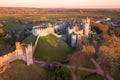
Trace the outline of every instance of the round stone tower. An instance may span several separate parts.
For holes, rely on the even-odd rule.
[[[83,32],[84,36],[88,38],[89,37],[90,27],[90,20],[87,16],[87,18],[82,20],[83,26]]]

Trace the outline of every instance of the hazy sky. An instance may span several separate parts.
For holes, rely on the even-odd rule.
[[[0,6],[5,7],[10,7],[8,6],[15,7],[31,7],[46,8],[120,8],[120,0],[0,0]]]

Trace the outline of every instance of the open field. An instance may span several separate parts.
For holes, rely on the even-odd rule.
[[[66,67],[63,67],[57,70],[50,70],[48,69],[46,70],[47,78],[48,80],[56,80],[56,78],[60,80],[73,80],[71,79],[72,77],[71,77],[71,73],[69,69],[67,69]],[[61,79],[60,75],[64,75],[64,79]],[[60,73],[57,76],[56,73]],[[55,78],[55,77],[57,77]]]
[[[46,36],[40,37],[37,45],[36,50],[34,54],[35,54],[35,58],[37,59],[41,59],[49,61],[63,61],[67,56],[67,55],[71,53],[71,48],[66,44],[68,43],[66,43],[62,40],[52,35],[50,35]]]
[[[15,61],[13,62],[10,64],[9,63],[10,68],[9,68],[2,74],[0,74],[0,80],[45,80],[45,73],[44,69],[39,66],[40,65],[34,64],[30,66],[27,66],[26,63],[25,63],[22,61]]]
[[[120,9],[43,9],[27,8],[0,8],[0,23],[2,23],[4,25],[3,28],[5,32],[9,32],[15,30],[30,28],[34,25],[31,24],[38,25],[36,22],[45,21],[56,22],[54,21],[60,20],[71,19],[71,20],[75,19],[79,20],[80,19],[88,16],[94,18],[103,18],[101,19],[108,17],[115,18],[119,18],[120,16]]]

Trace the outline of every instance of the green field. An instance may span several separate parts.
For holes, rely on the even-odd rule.
[[[35,54],[35,58],[38,59],[40,59],[50,61],[63,61],[66,57],[67,55],[71,53],[71,48],[66,44],[68,43],[66,43],[62,40],[52,35],[50,35],[46,36],[40,37],[37,45],[36,50],[34,54]]]
[[[16,61],[12,62],[10,65],[9,63],[10,68],[7,69],[4,73],[0,74],[0,80],[45,80],[45,76],[46,78],[45,73],[45,72],[43,68],[36,64],[30,65],[31,66],[27,66],[25,62],[21,61]]]
[[[32,35],[30,35],[22,41],[22,43],[27,44],[33,43],[31,44],[34,45],[37,37]]]
[[[60,69],[50,70],[51,69],[46,69],[47,79],[47,80],[72,80],[71,71],[65,67],[61,67]],[[60,75],[64,75],[64,79],[62,79]],[[59,75],[56,75],[57,74]],[[56,79],[56,78],[57,78],[58,79]]]

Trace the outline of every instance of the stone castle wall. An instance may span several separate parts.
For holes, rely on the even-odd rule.
[[[88,18],[84,19],[83,18],[82,24],[83,22],[83,32],[85,37],[89,37],[90,27],[90,19]]]
[[[37,38],[33,47],[33,53],[34,53],[37,46],[37,44],[39,40],[40,35],[39,37],[38,35]]]
[[[52,33],[54,33],[54,28],[34,28],[33,27],[32,32],[34,36],[39,36],[37,35],[41,36],[45,36],[48,35]]]
[[[71,45],[73,47],[77,46],[77,44],[81,39],[83,36],[87,37],[88,38],[89,37],[90,29],[90,19],[89,18],[83,19],[82,22],[82,29],[78,30],[78,27],[80,26],[73,26],[73,27],[71,30],[69,26],[67,30],[68,34],[67,32],[68,40],[68,41]]]
[[[33,64],[33,57],[32,59],[33,55],[32,50],[32,45],[31,44],[27,45],[22,45],[18,42],[16,42],[16,50],[7,54],[0,57],[0,67],[1,67],[8,64],[13,61],[18,60],[22,60],[26,62],[27,64],[28,65]]]
[[[15,51],[12,52],[0,57],[0,67],[1,67],[8,64],[13,61],[17,59],[17,55]]]

